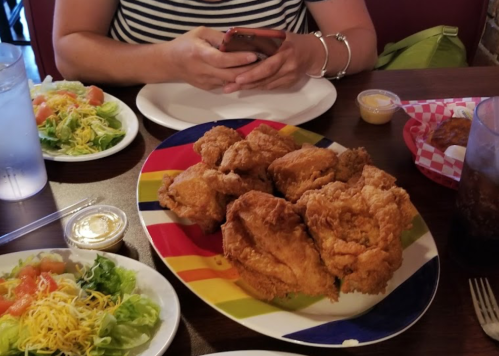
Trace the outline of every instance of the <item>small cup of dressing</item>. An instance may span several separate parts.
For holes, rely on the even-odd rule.
[[[357,96],[357,102],[360,109],[360,114],[363,120],[372,124],[383,124],[389,122],[395,112],[399,109],[401,102],[399,97],[395,94],[386,90],[374,89],[363,91]]]
[[[66,224],[64,234],[66,241],[69,246],[85,249],[96,250],[111,252],[117,252],[122,245],[125,232],[128,224],[126,214],[121,210],[113,206],[105,205],[96,205],[83,209],[70,218]]]

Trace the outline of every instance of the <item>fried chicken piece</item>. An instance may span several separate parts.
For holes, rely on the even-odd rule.
[[[269,193],[273,193],[273,186],[271,181],[268,177],[266,171],[262,168],[258,173],[256,170],[249,173],[244,173],[238,174],[233,172],[223,173],[214,169],[209,169],[203,175],[210,187],[223,194],[238,197],[249,191],[254,190]]]
[[[173,211],[180,217],[187,218],[198,224],[205,234],[211,233],[217,230],[220,225],[224,220],[226,211],[227,197],[211,188],[203,176],[208,167],[205,163],[199,163],[190,167],[175,177],[175,178],[165,175],[158,193],[159,202],[162,207],[166,207]]]
[[[255,289],[261,298],[268,300],[278,297],[282,297],[289,293],[301,292],[308,295],[325,295],[332,300],[338,300],[338,292],[334,282],[334,277],[328,274],[320,259],[319,254],[300,217],[293,211],[292,204],[283,199],[262,192],[252,191],[241,196],[230,205],[227,212],[227,222],[222,226],[224,254],[229,261],[238,271],[242,280]]]
[[[348,149],[339,155],[338,165],[335,168],[335,180],[346,182],[352,178],[357,178],[359,177],[365,165],[372,165],[372,161],[370,156],[367,152],[363,147],[352,149]]]
[[[266,169],[267,167],[264,157],[258,149],[252,146],[250,142],[246,140],[242,140],[232,145],[225,153],[220,164],[219,170],[222,172],[249,172],[262,169]]]
[[[385,291],[387,283],[402,263],[402,248],[400,238],[403,230],[410,228],[412,219],[415,213],[406,191],[394,185],[395,178],[373,166],[366,165],[356,183],[350,184],[337,181],[328,184],[318,190],[309,190],[298,200],[296,208],[303,217],[310,232],[317,244],[321,257],[330,273],[342,279],[341,291],[345,293],[356,291],[371,294],[377,294]]]
[[[325,148],[321,148],[308,144],[304,144],[301,149],[293,151],[273,161],[268,168],[269,173],[278,190],[291,202],[296,202],[306,190],[317,189],[328,183],[333,181],[335,177],[335,167],[338,162],[338,158],[335,152]]]
[[[262,162],[268,167],[275,159],[283,156],[286,154],[299,148],[299,147],[291,136],[286,136],[268,125],[262,124],[252,131],[246,136],[246,140],[250,143],[254,151],[258,151],[262,157]]]
[[[235,143],[243,139],[239,133],[235,130],[222,125],[214,127],[208,131],[199,139],[194,143],[193,147],[194,151],[201,155],[202,161],[211,167],[215,167],[219,165],[226,150]]]

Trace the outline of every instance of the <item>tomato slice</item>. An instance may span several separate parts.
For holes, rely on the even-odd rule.
[[[14,303],[15,302],[10,300],[3,298],[5,297],[0,296],[0,315],[3,315]]]
[[[54,114],[54,111],[44,102],[38,106],[38,109],[36,113],[36,121],[37,125],[41,125],[48,117]]]
[[[13,316],[19,316],[23,314],[26,310],[32,303],[34,299],[31,295],[23,295],[23,296],[14,302],[14,304],[7,309],[7,312]]]
[[[65,90],[59,90],[55,92],[60,95],[66,95],[71,97],[75,99],[77,98],[77,95],[73,92]]]
[[[18,273],[17,276],[17,278],[21,278],[24,276],[28,276],[34,279],[36,279],[36,277],[40,275],[40,270],[39,268],[32,265],[27,265],[23,267],[22,267]]]
[[[42,272],[40,276],[40,278],[46,281],[47,285],[46,291],[48,292],[52,292],[56,290],[57,290],[58,286],[56,282],[51,276],[48,272]]]
[[[33,105],[39,105],[44,102],[46,101],[46,99],[44,95],[39,95],[35,97],[32,102]]]
[[[61,274],[65,272],[66,267],[66,263],[64,262],[55,261],[51,259],[48,257],[43,257],[40,263],[40,271],[43,272],[51,272],[57,274]]]
[[[20,296],[27,295],[35,294],[37,291],[38,287],[34,278],[30,276],[26,275],[21,277],[21,283],[13,289],[16,295],[16,296]]]
[[[103,90],[97,87],[92,85],[88,89],[86,97],[87,97],[88,101],[89,104],[95,106],[99,106],[103,104],[104,100],[104,94]]]

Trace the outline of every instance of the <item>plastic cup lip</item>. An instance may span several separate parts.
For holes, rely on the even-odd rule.
[[[5,66],[4,68],[0,68],[0,71],[5,70],[16,65],[16,63],[20,61],[22,58],[22,51],[16,46],[9,43],[0,43],[0,47],[4,47],[9,48],[9,51],[15,55],[12,57],[12,61],[6,62],[8,63],[2,62]]]
[[[495,136],[499,136],[499,126],[494,128],[490,127],[490,123],[486,122],[480,114],[479,111],[488,104],[494,106],[494,104],[499,105],[499,97],[490,97],[488,98],[483,100],[477,104],[474,110],[473,114],[473,118],[478,120],[482,126],[484,126],[491,134]]]
[[[387,112],[394,111],[398,110],[401,106],[401,101],[398,95],[392,92],[386,90],[380,89],[368,89],[370,90],[365,90],[359,93],[357,97],[357,104],[363,108],[370,111],[377,112]],[[378,94],[386,96],[391,99],[391,104],[383,106],[375,107],[366,104],[362,99],[364,97],[369,95],[373,95]]]
[[[114,206],[108,205],[94,205],[81,210],[72,216],[65,225],[64,234],[65,239],[68,245],[79,248],[97,250],[104,250],[116,245],[122,241],[126,230],[128,226],[128,220],[126,214],[120,209]],[[116,214],[123,222],[117,230],[112,233],[105,241],[94,243],[87,243],[75,240],[72,235],[72,229],[75,223],[88,216],[103,212],[111,212]]]

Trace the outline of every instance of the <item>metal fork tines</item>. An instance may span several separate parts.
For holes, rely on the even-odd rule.
[[[487,278],[481,278],[479,279],[469,279],[469,282],[474,308],[478,319],[485,333],[492,338],[499,341],[499,308],[497,304],[496,299],[488,281]]]

